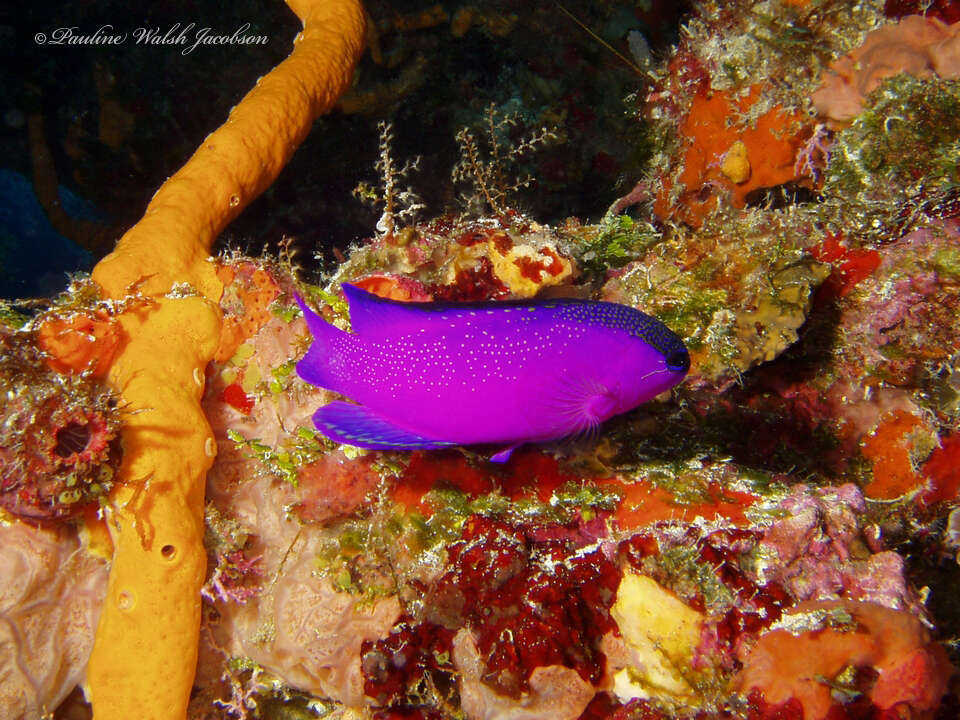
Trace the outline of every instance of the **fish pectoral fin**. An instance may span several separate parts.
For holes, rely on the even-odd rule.
[[[427,437],[398,426],[392,421],[363,406],[339,401],[334,401],[320,408],[313,416],[313,422],[323,435],[336,442],[364,448],[386,450],[392,449],[401,450],[421,448],[435,448],[455,446],[457,443]]]
[[[554,411],[560,413],[571,434],[593,431],[602,423],[616,412],[618,401],[618,388],[609,388],[601,383],[589,380],[580,382],[568,381],[559,385],[551,403]]]
[[[615,393],[610,391],[605,391],[591,395],[587,398],[584,404],[584,411],[585,415],[599,422],[600,422],[614,414],[617,402],[617,397]]]

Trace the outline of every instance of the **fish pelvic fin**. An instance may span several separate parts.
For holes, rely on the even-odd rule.
[[[509,459],[514,451],[520,446],[518,445],[511,445],[497,452],[490,456],[489,461],[495,463],[506,463]]]
[[[361,405],[356,405],[339,401],[335,401],[320,408],[313,416],[314,424],[323,435],[336,442],[366,448],[380,450],[401,450],[438,448],[456,446],[457,443],[427,437],[400,427],[390,420]]]

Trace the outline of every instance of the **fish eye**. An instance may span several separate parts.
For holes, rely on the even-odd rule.
[[[666,365],[670,370],[680,372],[686,372],[690,367],[690,358],[688,352],[685,350],[674,350],[666,357]]]

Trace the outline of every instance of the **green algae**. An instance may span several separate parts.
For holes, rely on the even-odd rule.
[[[405,544],[404,533],[406,526],[393,516],[383,522],[381,516],[362,518],[351,518],[344,521],[329,535],[323,538],[314,557],[314,568],[327,578],[335,591],[357,596],[364,602],[373,602],[377,599],[395,594],[399,591],[397,580],[391,571],[393,564],[389,548],[398,549]]]
[[[868,96],[865,109],[850,126],[837,134],[825,175],[823,191],[829,209],[840,218],[850,241],[875,242],[893,233],[901,234],[921,223],[924,216],[937,216],[960,194],[960,82],[934,77],[923,79],[905,73],[884,80],[880,87]]]
[[[332,443],[324,438],[319,432],[311,428],[298,427],[292,434],[282,440],[278,447],[273,447],[256,438],[247,438],[237,430],[231,429],[227,431],[228,438],[234,442],[236,449],[242,451],[249,457],[258,460],[265,471],[297,487],[300,470],[303,466],[315,461],[331,448]]]
[[[949,247],[938,250],[934,255],[932,259],[933,266],[940,275],[945,276],[955,281],[960,277],[960,248]]]
[[[349,317],[350,319],[348,302],[337,293],[330,292],[318,286],[304,284],[302,288],[305,297],[317,304],[324,304],[330,307],[337,322],[335,324],[339,327],[350,330]],[[362,253],[355,253],[352,255],[362,256]],[[362,274],[358,272],[358,276]]]
[[[875,1],[851,3],[844,0],[821,0],[808,3],[712,3],[710,11],[687,20],[680,50],[695,56],[710,75],[710,89],[742,91],[764,78],[776,78],[777,82],[769,83],[760,101],[752,109],[748,121],[776,106],[792,109],[803,109],[809,96],[819,84],[824,69],[836,58],[861,45],[866,34],[884,23],[883,4]]]
[[[622,267],[637,258],[662,239],[662,234],[651,223],[635,220],[627,215],[607,216],[600,224],[583,227],[577,238],[576,257],[580,265],[585,271],[602,276],[609,270]]]
[[[204,514],[205,528],[204,546],[209,550],[215,553],[227,554],[234,551],[242,549],[248,541],[249,534],[237,520],[224,514],[212,503],[207,503]]]
[[[16,330],[26,325],[30,321],[30,316],[16,309],[16,304],[12,302],[4,300],[0,300],[0,326],[12,330]]]
[[[693,354],[693,374],[719,385],[740,379],[742,374],[760,363],[771,361],[795,342],[810,310],[812,293],[829,274],[829,265],[814,261],[807,250],[819,235],[805,212],[753,209],[740,212],[722,211],[709,218],[699,230],[674,227],[640,259],[609,279],[605,295],[650,313],[680,335]]]
[[[482,515],[504,519],[515,522],[536,522],[563,525],[574,522],[579,518],[587,521],[593,518],[598,511],[613,511],[618,507],[621,497],[615,488],[602,487],[589,482],[580,483],[569,481],[554,491],[546,503],[533,498],[521,498],[511,499],[497,490],[472,499],[461,491],[450,488],[435,488],[426,494],[423,501],[434,511],[428,520],[421,521],[421,539],[426,547],[442,542],[447,542],[458,537],[462,526],[471,515]]]
[[[735,602],[737,596],[720,581],[713,565],[700,559],[700,549],[695,545],[675,545],[661,549],[657,555],[644,558],[641,565],[644,572],[682,597],[702,597],[707,609],[731,607]]]
[[[715,314],[726,307],[728,296],[727,291],[721,288],[699,287],[692,285],[683,293],[677,293],[674,298],[675,304],[663,308],[655,313],[658,319],[683,337],[689,349],[702,349],[706,342],[706,329],[711,323]]]
[[[316,569],[327,577],[335,590],[357,596],[366,602],[401,591],[397,568],[434,564],[450,544],[459,540],[468,518],[479,515],[493,517],[515,523],[557,526],[594,519],[598,512],[613,511],[620,505],[620,495],[617,489],[570,481],[555,490],[546,502],[533,498],[510,498],[498,490],[474,497],[454,487],[435,487],[423,496],[423,503],[430,511],[425,513],[415,509],[406,511],[382,497],[371,515],[341,521],[322,542],[314,559]]]
[[[268,310],[275,316],[279,318],[286,323],[292,322],[300,313],[299,308],[294,304],[287,302],[283,302],[278,299],[269,305]]]

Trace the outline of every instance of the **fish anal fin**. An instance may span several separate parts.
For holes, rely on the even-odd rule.
[[[323,435],[336,442],[364,448],[386,450],[428,449],[454,446],[456,443],[426,437],[398,426],[392,421],[363,406],[339,401],[335,401],[320,408],[313,416],[314,423]]]

